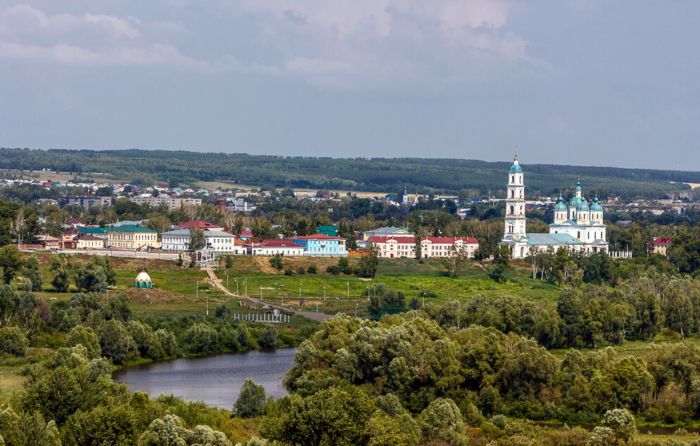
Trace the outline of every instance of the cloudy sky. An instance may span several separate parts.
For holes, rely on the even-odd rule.
[[[698,147],[700,139],[700,3],[685,1],[609,1],[563,0],[514,2],[493,0],[147,0],[31,0],[22,3],[0,0],[0,147],[103,149],[137,148],[340,157],[445,157],[496,160],[509,160],[517,144],[523,163],[555,163],[700,170]]]

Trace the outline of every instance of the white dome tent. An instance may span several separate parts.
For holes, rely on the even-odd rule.
[[[142,270],[137,276],[135,280],[135,288],[150,288],[153,286],[151,278],[145,270]]]

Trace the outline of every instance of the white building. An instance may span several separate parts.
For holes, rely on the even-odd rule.
[[[204,237],[207,243],[207,247],[211,248],[217,253],[234,253],[235,249],[235,235],[221,231],[213,231],[209,230],[204,232]]]
[[[426,258],[439,258],[450,257],[453,252],[452,248],[459,251],[464,254],[469,258],[473,258],[475,253],[479,246],[478,242],[475,238],[463,237],[426,237],[421,239],[421,257]],[[403,257],[412,258],[416,258],[416,243],[414,237],[370,237],[369,244],[377,249],[379,257],[386,258],[398,258]]]
[[[235,253],[235,235],[221,231],[203,231],[203,233],[207,246],[217,253]],[[162,249],[169,251],[183,251],[189,249],[190,241],[190,230],[186,229],[179,229],[162,234]]]
[[[268,241],[265,241],[259,244],[252,245],[249,252],[254,255],[265,255],[272,256],[278,254],[282,254],[286,256],[304,256],[304,250],[303,246],[294,243],[288,240],[272,240]]]
[[[166,195],[155,197],[149,195],[147,196],[139,196],[128,198],[133,202],[140,204],[148,204],[152,207],[158,207],[162,204],[165,204],[169,210],[176,210],[188,205],[201,206],[202,200],[198,198],[172,198]]]
[[[580,182],[577,184],[576,193],[567,207],[561,195],[554,210],[554,222],[550,225],[549,234],[526,233],[526,226],[524,188],[524,175],[516,153],[514,162],[510,169],[507,190],[505,224],[504,236],[501,243],[509,246],[511,250],[511,258],[518,259],[527,257],[532,250],[545,251],[551,248],[555,251],[561,247],[565,248],[571,251],[581,251],[587,254],[599,252],[608,252],[609,245],[606,239],[606,227],[603,221],[603,210],[596,197],[590,208],[581,191]]]

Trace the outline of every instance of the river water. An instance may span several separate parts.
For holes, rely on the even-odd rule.
[[[204,400],[208,405],[231,409],[246,378],[252,378],[256,383],[264,386],[268,395],[279,397],[287,394],[280,378],[292,367],[296,348],[266,350],[257,350],[241,353],[225,353],[155,362],[126,367],[114,372],[112,376],[114,381],[127,384],[132,392],[139,390],[147,393],[153,398],[163,393],[190,400]]]

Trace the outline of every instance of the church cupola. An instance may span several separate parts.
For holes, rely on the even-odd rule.
[[[554,209],[554,223],[557,224],[563,223],[567,220],[568,210],[567,206],[563,203],[563,198],[560,194],[557,204]]]
[[[598,198],[596,194],[593,205],[590,208],[590,218],[591,222],[603,224],[603,210],[602,206],[598,202]]]
[[[576,220],[578,224],[584,223],[588,223],[590,219],[590,210],[585,197],[581,196],[581,202],[578,206],[576,210],[577,218]]]

